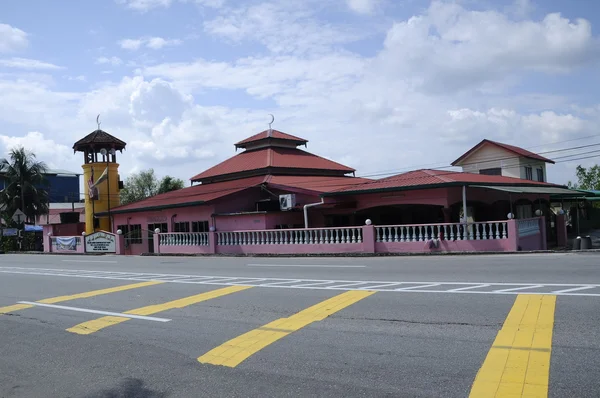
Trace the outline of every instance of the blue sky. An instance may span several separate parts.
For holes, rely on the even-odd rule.
[[[271,113],[275,114],[274,128],[309,139],[308,150],[356,168],[359,176],[406,170],[426,166],[445,166],[485,137],[542,152],[575,146],[575,138],[586,137],[585,143],[600,142],[596,136],[600,113],[599,39],[600,4],[584,0],[473,0],[451,1],[397,0],[283,0],[101,0],[56,2],[24,0],[0,4],[0,154],[17,145],[25,145],[53,167],[79,170],[81,159],[70,150],[73,142],[95,129],[95,115],[101,114],[102,128],[128,142],[128,149],[120,159],[122,175],[152,167],[161,175],[169,174],[186,179],[234,154],[233,143],[266,128]],[[592,165],[598,158],[568,160],[549,167],[550,180],[563,184],[573,177],[576,164]],[[578,153],[563,151],[555,156]]]

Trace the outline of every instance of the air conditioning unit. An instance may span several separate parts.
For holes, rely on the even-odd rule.
[[[279,196],[280,210],[285,211],[290,210],[294,208],[296,204],[296,198],[295,194],[287,194]]]

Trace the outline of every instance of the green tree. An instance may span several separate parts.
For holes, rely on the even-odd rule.
[[[155,174],[154,170],[151,168],[131,175],[125,180],[123,189],[121,190],[120,195],[121,204],[123,205],[135,202],[159,194],[183,188],[184,181],[167,175],[163,179],[159,181]]]
[[[576,169],[577,183],[568,182],[568,186],[573,189],[590,190],[600,190],[600,165],[596,165],[589,168],[585,168],[580,165]]]
[[[164,176],[159,185],[158,192],[160,194],[184,188],[184,181],[170,176]]]
[[[48,185],[45,175],[47,171],[47,167],[45,163],[36,160],[36,155],[23,147],[19,147],[11,150],[9,154],[9,159],[0,159],[0,169],[4,175],[6,186],[4,190],[0,192],[0,207],[7,218],[10,217],[19,208],[26,216],[26,221],[34,221],[37,217],[48,213],[48,205],[49,197],[47,189]]]

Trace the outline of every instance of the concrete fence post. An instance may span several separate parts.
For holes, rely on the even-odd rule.
[[[211,231],[209,232],[208,233],[209,252],[210,254],[214,254],[217,252],[216,249],[216,241],[217,237],[216,232],[212,231]]]
[[[540,245],[540,249],[543,250],[547,250],[547,235],[545,218],[546,217],[542,216],[538,218],[540,233],[540,238],[541,240]]]
[[[518,251],[519,243],[519,235],[518,231],[517,220],[513,219],[508,219],[507,224],[508,241],[509,241],[508,247],[508,251]]]
[[[556,219],[557,243],[559,247],[566,247],[568,243],[567,236],[567,231],[566,214],[557,214]]]
[[[154,253],[160,253],[160,234],[153,232],[153,239]]]
[[[363,253],[375,253],[375,230],[373,225],[362,225],[363,245]]]

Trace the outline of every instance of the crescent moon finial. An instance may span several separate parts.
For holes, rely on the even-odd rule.
[[[99,131],[100,129],[100,124],[101,124],[99,120],[100,114],[98,114],[96,120],[98,128]]]
[[[269,122],[269,126],[268,137],[271,137],[272,133],[272,124],[274,121],[274,116],[272,114],[268,114],[271,116],[271,121]]]

